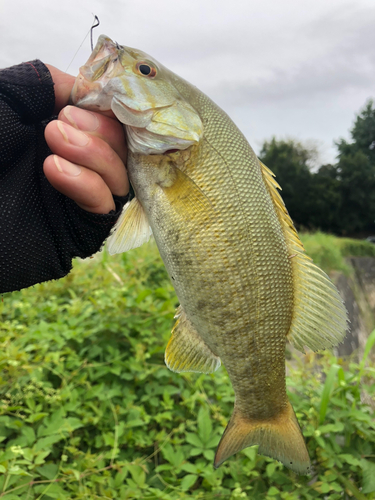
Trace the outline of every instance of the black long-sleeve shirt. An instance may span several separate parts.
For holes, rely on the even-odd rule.
[[[99,250],[118,217],[127,198],[114,196],[116,209],[108,214],[95,214],[84,211],[76,203],[53,188],[44,175],[43,170],[43,163],[46,157],[51,154],[44,138],[44,129],[48,122],[57,117],[53,115],[55,98],[52,78],[47,68],[41,61],[37,60],[0,70],[0,293],[16,290],[33,285],[39,282],[60,278],[68,274],[72,267],[72,258],[77,257],[85,258]]]

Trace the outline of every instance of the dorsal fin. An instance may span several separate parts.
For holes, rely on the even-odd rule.
[[[347,312],[337,289],[328,276],[317,266],[313,263],[311,258],[306,255],[304,248],[282,199],[277,189],[281,189],[279,185],[274,178],[276,176],[260,161],[263,178],[274,205],[276,212],[284,233],[291,260],[294,288],[294,306],[291,326],[287,338],[299,351],[304,352],[304,345],[315,351],[334,346],[341,342],[345,335],[347,327]]]

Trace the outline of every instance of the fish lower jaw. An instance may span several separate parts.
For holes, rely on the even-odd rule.
[[[173,151],[184,150],[195,144],[195,140],[186,140],[170,136],[159,135],[149,131],[145,128],[139,128],[125,125],[125,127],[129,149],[134,153],[146,155],[150,155],[163,154],[171,150]]]

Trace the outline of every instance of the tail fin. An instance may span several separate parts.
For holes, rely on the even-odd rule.
[[[249,419],[245,417],[235,408],[230,421],[222,437],[217,449],[214,464],[215,469],[232,455],[251,445],[259,445],[259,453],[281,461],[285,466],[298,473],[306,475],[310,473],[310,461],[304,439],[292,406],[288,401],[285,410],[280,414],[274,418],[262,421]]]

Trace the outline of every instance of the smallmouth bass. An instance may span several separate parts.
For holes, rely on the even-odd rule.
[[[214,464],[216,468],[233,454],[251,445],[259,444],[259,453],[275,458],[297,473],[309,474],[310,461],[300,427],[286,393],[285,374],[285,345],[287,339],[303,353],[305,346],[317,351],[338,344],[344,337],[347,323],[346,312],[337,290],[325,273],[316,266],[306,254],[280,195],[272,172],[260,162],[245,138],[228,116],[202,92],[141,51],[120,45],[102,35],[88,61],[81,69],[72,92],[73,104],[91,110],[111,110],[125,126],[129,149],[128,172],[136,197],[127,204],[109,241],[109,251],[116,254],[140,246],[153,235],[180,302],[176,316],[177,320],[165,353],[166,364],[172,371],[214,372],[223,363],[227,370],[235,393],[234,411],[217,449]]]

